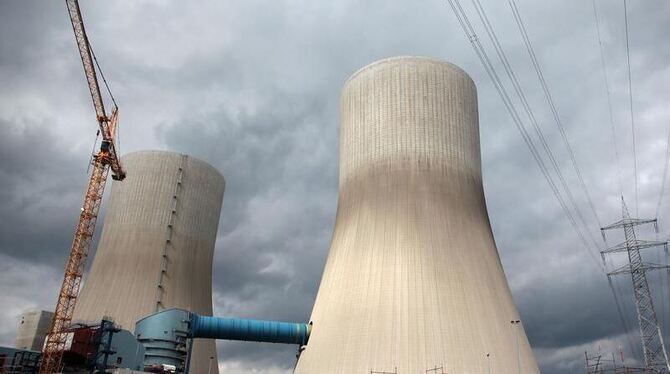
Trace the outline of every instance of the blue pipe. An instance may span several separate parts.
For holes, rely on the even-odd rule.
[[[190,333],[190,338],[203,338],[263,342],[306,345],[308,342],[311,329],[311,324],[269,321],[245,319],[234,319],[205,316],[201,316],[192,312],[191,316]]]
[[[203,316],[181,309],[167,309],[143,318],[136,323],[135,336],[146,349],[144,363],[145,369],[159,368],[165,365],[174,366],[187,373],[190,359],[186,349],[192,347],[193,339],[202,338],[249,341],[307,345],[311,329],[311,324],[241,319],[233,319]]]

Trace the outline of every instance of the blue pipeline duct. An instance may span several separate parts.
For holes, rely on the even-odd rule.
[[[192,346],[188,341],[194,339],[203,338],[278,343],[304,345],[308,343],[311,328],[311,324],[242,319],[234,319],[204,316],[181,309],[167,309],[143,318],[136,323],[135,336],[145,347],[144,369],[152,370],[167,365],[176,367],[178,372],[188,373],[188,361],[191,357],[186,352]]]
[[[311,330],[311,325],[302,323],[294,323],[271,321],[244,319],[234,319],[206,316],[202,316],[192,313],[191,316],[190,333],[190,337],[195,338],[204,338],[230,340],[264,342],[290,344],[306,345],[308,341]]]

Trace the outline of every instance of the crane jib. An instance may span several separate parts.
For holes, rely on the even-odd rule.
[[[68,9],[79,52],[82,61],[90,92],[98,120],[107,118],[93,62],[91,50],[84,26],[78,2],[77,0],[66,0],[66,4]]]

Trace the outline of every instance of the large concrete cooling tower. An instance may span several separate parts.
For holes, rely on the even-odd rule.
[[[398,57],[373,63],[354,74],[344,86],[341,102],[340,165],[339,204],[332,243],[312,316],[313,328],[309,343],[301,355],[295,372],[301,374],[365,374],[382,372],[403,374],[480,373],[539,373],[538,368],[521,324],[510,323],[519,319],[499,258],[489,222],[482,186],[476,88],[471,78],[455,65],[426,58]]]
[[[122,160],[127,172],[127,178],[122,182],[114,181],[101,237],[93,263],[75,310],[74,320],[99,321],[104,316],[110,316],[124,328],[134,332],[136,320],[158,310],[176,307],[208,315],[212,315],[212,260],[225,183],[222,175],[209,164],[189,156],[161,151],[145,151],[125,155]],[[207,373],[212,360],[212,373],[218,373],[214,340],[200,340],[194,345],[191,373]]]

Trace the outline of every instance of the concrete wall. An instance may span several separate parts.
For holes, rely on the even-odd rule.
[[[206,315],[212,315],[212,260],[225,184],[222,175],[207,163],[185,155],[159,151],[144,151],[126,155],[121,159],[128,175],[124,181],[113,183],[101,237],[90,272],[83,287],[74,316],[75,321],[99,322],[103,316],[109,316],[125,329],[133,331],[138,319],[161,309],[175,307],[182,308]],[[206,373],[212,356],[216,362],[215,342],[211,340],[199,340],[195,345],[191,373]],[[217,373],[219,368],[215,364],[212,373]]]
[[[467,373],[517,373],[517,356],[523,373],[539,373],[538,368],[522,326],[509,323],[519,319],[499,258],[490,226],[482,187],[476,87],[470,77],[455,65],[426,58],[400,57],[375,62],[354,74],[344,87],[341,100],[340,165],[340,185],[337,215],[332,243],[312,315],[313,329],[309,343],[300,358],[295,372],[302,374],[393,372],[401,374],[436,373]]]
[[[50,329],[50,325],[55,313],[51,312],[38,310],[27,310],[21,314],[21,319],[18,330],[15,346],[17,349],[21,349],[37,351],[41,351],[44,343],[45,338]]]

